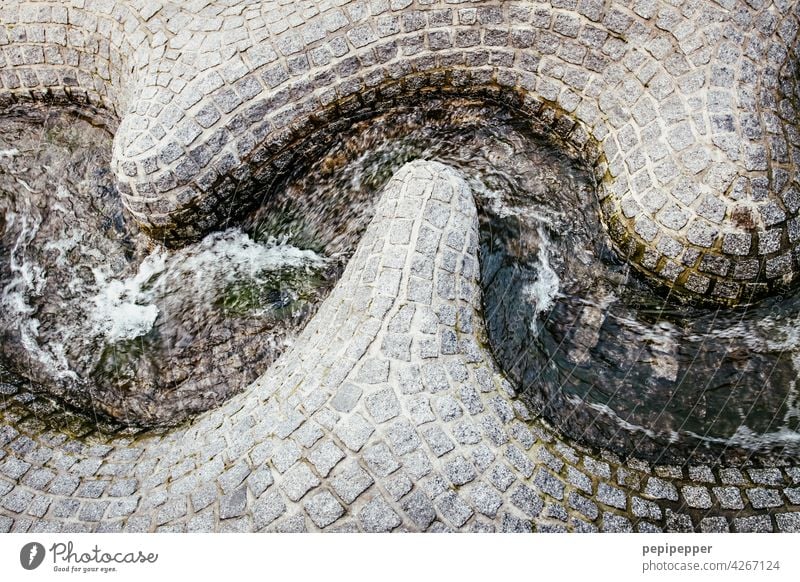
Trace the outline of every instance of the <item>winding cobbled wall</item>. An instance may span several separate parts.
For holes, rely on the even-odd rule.
[[[139,224],[157,239],[177,244],[221,225],[231,204],[246,204],[248,192],[276,178],[310,136],[335,133],[338,122],[393,99],[432,91],[492,94],[532,116],[541,116],[595,171],[601,210],[613,239],[634,264],[666,285],[709,301],[740,302],[795,278],[799,196],[794,178],[796,5],[787,3],[697,2],[414,2],[410,0],[314,2],[147,2],[123,1],[6,2],[0,8],[0,102],[29,100],[79,103],[116,122],[113,164],[126,205]],[[14,394],[4,395],[0,448],[0,531],[296,531],[301,530],[622,531],[800,531],[800,469],[785,461],[749,461],[740,466],[664,465],[628,460],[567,441],[529,411],[497,368],[486,346],[479,299],[476,212],[468,186],[454,169],[420,160],[402,168],[384,189],[375,217],[341,281],[290,351],[245,392],[184,427],[160,435],[71,437],[14,411]]]

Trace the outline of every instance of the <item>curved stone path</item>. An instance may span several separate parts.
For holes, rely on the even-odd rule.
[[[554,0],[550,2],[450,0],[194,0],[187,2],[151,0],[5,0],[0,11],[0,101],[27,99],[84,101],[109,111],[121,122],[115,138],[114,166],[129,211],[156,238],[175,241],[208,231],[227,219],[231,204],[241,204],[255,183],[269,183],[287,164],[304,139],[321,131],[335,134],[343,117],[401,94],[423,95],[426,90],[500,93],[530,115],[552,119],[556,130],[595,168],[603,211],[612,236],[636,266],[665,284],[712,301],[741,302],[795,278],[798,268],[800,190],[794,168],[800,137],[796,127],[797,3],[787,0],[628,0]]]
[[[69,438],[55,431],[34,432],[34,425],[5,414],[0,439],[0,530],[21,531],[491,531],[726,531],[800,531],[800,467],[651,466],[635,460],[624,463],[609,453],[588,450],[560,438],[520,402],[488,352],[480,306],[477,215],[470,189],[456,171],[438,163],[419,161],[405,165],[386,185],[372,221],[339,283],[290,350],[245,392],[179,430],[135,439],[115,438],[105,442]]]
[[[685,291],[724,301],[744,300],[796,272],[799,194],[793,170],[800,138],[795,128],[797,3],[764,1],[556,0],[549,3],[415,0],[283,1],[5,0],[0,8],[0,105],[26,100],[78,102],[117,123],[113,166],[130,213],[155,236],[176,240],[202,233],[223,221],[234,196],[246,196],[250,184],[268,182],[288,164],[304,138],[335,135],[348,116],[410,94],[483,92],[541,119],[595,170],[603,211],[613,237],[640,268]],[[474,202],[461,177],[443,165],[417,162],[401,170],[386,187],[376,216],[339,284],[290,351],[248,390],[185,427],[160,436],[72,438],[16,411],[19,395],[0,398],[0,531],[261,531],[339,530],[580,531],[800,531],[800,468],[777,460],[773,466],[652,465],[581,447],[558,436],[519,401],[487,352],[480,307]]]

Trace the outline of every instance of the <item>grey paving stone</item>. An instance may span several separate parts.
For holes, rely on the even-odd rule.
[[[393,451],[398,455],[405,455],[417,449],[421,443],[420,439],[411,423],[404,419],[400,419],[392,423],[386,431],[387,440]]]
[[[73,516],[77,511],[80,506],[80,501],[76,499],[62,499],[60,500],[56,500],[53,505],[52,512],[54,517],[65,518]]]
[[[279,473],[284,473],[290,469],[302,456],[302,452],[299,445],[291,439],[288,439],[276,444],[273,449],[272,456],[272,464]]]
[[[748,469],[747,472],[754,483],[764,485],[779,486],[783,485],[783,477],[779,468],[764,468],[762,469]]]
[[[363,458],[371,472],[375,475],[382,477],[386,477],[395,471],[400,468],[400,464],[396,459],[387,445],[381,442],[367,448],[363,452]]]
[[[537,454],[539,460],[546,465],[556,473],[560,472],[564,465],[564,463],[545,448],[541,448]]]
[[[443,422],[448,423],[461,417],[463,413],[461,408],[456,399],[449,395],[444,395],[436,398],[435,403],[436,411],[439,417]]]
[[[495,518],[498,510],[502,505],[503,499],[494,489],[487,485],[479,482],[471,487],[468,495],[472,506],[480,513],[490,518]]]
[[[185,498],[175,498],[169,500],[160,506],[156,514],[155,521],[156,525],[162,525],[180,518],[187,514],[187,503]]]
[[[250,468],[245,462],[239,462],[225,472],[219,477],[218,482],[224,493],[229,493],[238,487],[247,477],[250,473]]]
[[[610,466],[605,462],[594,459],[587,456],[583,460],[583,465],[588,472],[607,480],[611,478]]]
[[[568,513],[565,507],[559,504],[554,503],[550,503],[545,505],[544,511],[542,513],[543,517],[564,522],[567,522],[568,518]]]
[[[402,462],[405,469],[412,478],[418,480],[427,475],[432,471],[432,465],[425,453],[420,450],[416,450],[403,456]]]
[[[597,496],[597,500],[607,505],[621,509],[626,509],[627,503],[627,499],[624,491],[618,488],[608,485],[604,483],[600,483],[598,487]]]
[[[349,383],[345,383],[340,387],[331,401],[331,405],[337,410],[345,413],[350,412],[354,409],[363,393],[363,389],[356,385]]]
[[[513,484],[516,478],[513,472],[503,463],[500,463],[491,468],[487,478],[499,491],[504,492]]]
[[[483,473],[494,461],[496,457],[493,451],[487,444],[482,442],[472,449],[471,460],[479,473]]]
[[[268,488],[274,483],[274,478],[269,468],[267,467],[263,467],[253,471],[246,480],[247,486],[254,496],[258,497]]]
[[[327,477],[330,472],[345,456],[341,449],[329,440],[324,440],[307,456],[319,474],[323,477]]]
[[[651,523],[647,522],[638,522],[636,530],[641,533],[662,533],[663,529]]]
[[[366,399],[366,407],[373,419],[378,423],[382,423],[392,419],[400,414],[400,405],[394,392],[390,387],[369,395]]]
[[[727,520],[723,517],[705,517],[700,522],[700,531],[706,533],[724,533],[729,531],[729,525]]]
[[[45,488],[55,476],[54,472],[48,469],[35,469],[28,472],[22,480],[22,483],[29,487],[39,490],[45,490]]]
[[[742,473],[739,469],[728,467],[724,467],[719,470],[720,479],[724,485],[745,485],[746,481]]]
[[[723,509],[742,509],[744,506],[740,491],[734,487],[716,487],[712,489],[714,495],[717,499]]]
[[[568,499],[569,506],[580,513],[591,521],[597,519],[599,512],[596,504],[590,500],[575,492],[570,492]]]
[[[320,481],[306,464],[300,463],[296,465],[285,474],[280,486],[291,501],[297,501],[301,498],[311,489],[319,485]]]
[[[123,517],[133,514],[137,508],[139,503],[139,497],[134,497],[132,498],[120,498],[111,500],[104,516],[108,518]]]
[[[354,461],[349,461],[338,468],[330,482],[336,493],[345,503],[350,504],[372,485],[374,481],[370,475]]]
[[[419,484],[421,489],[430,499],[435,499],[450,489],[450,487],[446,480],[438,472],[433,472],[421,480]]]
[[[6,477],[15,481],[19,480],[31,467],[31,465],[15,457],[8,457],[0,466],[0,472]]]
[[[305,509],[312,521],[320,528],[324,528],[333,523],[343,515],[345,510],[332,494],[326,490],[310,496],[304,501]]]
[[[633,513],[636,517],[653,519],[654,520],[660,520],[662,517],[662,512],[660,508],[656,503],[636,497],[632,497],[631,502],[631,508]]]
[[[573,467],[569,466],[567,468],[567,481],[572,485],[590,495],[593,491],[591,479],[586,475]]]
[[[471,507],[464,501],[460,495],[452,491],[448,491],[441,495],[435,502],[436,506],[447,521],[455,527],[461,527],[474,513]]]
[[[28,515],[41,519],[46,515],[52,501],[51,497],[40,496],[36,496],[28,508]]]
[[[455,448],[455,444],[452,441],[440,427],[436,426],[432,426],[423,430],[423,436],[435,456],[439,457],[451,451]]]
[[[672,501],[678,501],[678,493],[674,484],[657,477],[649,477],[646,483],[644,493],[645,495],[655,499],[666,499]]]
[[[471,533],[494,533],[497,531],[495,526],[491,523],[487,523],[479,519],[475,519],[471,524],[468,531]]]
[[[358,515],[358,519],[363,531],[370,533],[388,532],[401,525],[401,519],[381,496],[376,496],[359,511]]]
[[[413,487],[413,482],[402,471],[394,475],[385,482],[384,485],[387,492],[394,501],[397,501],[407,494]]]
[[[773,531],[773,527],[769,516],[765,515],[760,516],[740,517],[735,517],[733,520],[733,531],[743,533],[767,533]]]
[[[533,474],[534,464],[520,449],[513,445],[506,446],[505,457],[511,465],[524,476],[527,478]],[[541,468],[537,474],[537,479],[543,482],[548,482],[549,486],[555,490],[557,488],[554,483],[550,483],[550,480],[545,476],[538,477],[542,472]]]
[[[523,484],[518,484],[511,493],[510,501],[514,506],[518,508],[529,517],[534,518],[540,513],[544,506],[544,503],[537,493],[532,489]]]
[[[474,466],[462,456],[458,455],[446,462],[443,468],[444,474],[453,485],[458,486],[464,485],[474,480],[477,476]]]
[[[703,483],[715,483],[715,478],[710,467],[703,465],[690,465],[688,469],[689,479],[694,482]]]
[[[324,432],[317,423],[312,420],[304,422],[292,435],[295,440],[301,445],[306,448],[310,448],[314,446],[314,444],[324,436]]]
[[[33,499],[33,494],[28,491],[21,488],[16,488],[2,498],[0,506],[14,513],[24,513]]]
[[[192,492],[191,499],[192,506],[195,512],[199,512],[216,501],[219,496],[219,494],[216,487],[211,485],[205,485]]]
[[[788,513],[779,513],[775,515],[776,520],[778,525],[778,529],[782,532],[792,533],[796,533],[800,532],[800,512],[790,512]]]
[[[210,533],[214,531],[216,526],[216,520],[212,511],[206,511],[202,513],[194,516],[186,523],[186,531],[190,533]]]
[[[423,493],[417,490],[408,495],[402,502],[402,509],[416,526],[421,530],[427,529],[436,517],[436,512],[429,498]]]
[[[601,531],[612,533],[624,533],[633,532],[633,528],[629,519],[625,517],[606,512],[602,517],[602,522]]]
[[[784,493],[787,498],[789,502],[795,505],[800,505],[800,488],[784,488]]]
[[[708,509],[712,507],[712,503],[711,496],[707,488],[699,486],[684,486],[681,490],[684,499],[689,507],[703,509]]]
[[[101,520],[109,504],[107,501],[84,501],[81,506],[78,513],[78,520],[89,522],[97,522]]]
[[[594,524],[588,523],[578,518],[572,517],[569,521],[569,530],[576,533],[597,533],[599,530]]]
[[[112,497],[125,497],[133,494],[136,490],[139,482],[135,479],[124,479],[111,482],[106,494]]]
[[[425,394],[420,394],[409,398],[405,401],[407,406],[411,420],[418,425],[424,424],[432,421],[436,419],[431,408],[429,396]]]
[[[529,533],[533,531],[531,522],[505,512],[502,516],[500,531],[504,533]]]
[[[686,533],[694,531],[694,528],[691,517],[687,514],[672,511],[670,508],[666,508],[665,513],[665,531],[670,532],[684,532]]]
[[[270,491],[260,497],[253,505],[253,517],[255,529],[258,531],[269,525],[286,512],[286,505],[278,492]]]
[[[283,517],[274,525],[274,531],[278,533],[304,533],[308,531],[304,515],[300,514],[296,514]]]
[[[541,491],[559,500],[563,499],[564,495],[564,484],[547,470],[540,468],[537,471],[533,481],[536,487]]]
[[[352,451],[357,452],[361,449],[375,430],[372,424],[368,423],[359,413],[355,413],[347,419],[341,421],[336,427],[334,431],[337,437]]]
[[[245,486],[241,486],[232,492],[221,497],[219,501],[219,516],[221,520],[233,518],[242,516],[245,511],[247,503],[247,490]]]
[[[773,507],[779,507],[783,504],[779,492],[775,490],[771,490],[763,488],[754,488],[752,489],[747,489],[746,494],[752,506],[757,509],[763,509]]]

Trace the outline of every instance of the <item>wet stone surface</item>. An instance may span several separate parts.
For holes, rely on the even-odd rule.
[[[288,235],[277,239],[267,231],[251,229],[256,239],[240,229],[228,229],[177,251],[167,250],[141,235],[124,214],[113,176],[109,173],[110,137],[104,130],[60,109],[18,108],[5,112],[0,128],[0,208],[3,218],[0,263],[2,342],[0,377],[9,387],[34,384],[36,388],[89,415],[98,414],[113,423],[137,427],[174,425],[223,401],[253,380],[280,355],[314,312],[341,272],[341,263],[314,251],[293,246]]]
[[[158,258],[123,221],[115,187],[129,214],[159,242],[180,243],[269,246],[269,233],[297,236],[298,248],[350,260],[339,282],[295,340],[253,360],[265,364],[282,353],[268,373],[235,363],[242,375],[225,388],[155,391],[151,367],[132,365],[146,399],[95,398],[76,383],[56,383],[39,363],[19,369],[20,351],[38,348],[20,336],[5,338],[0,396],[0,531],[565,531],[797,531],[796,294],[785,289],[798,272],[795,108],[797,12],[794,3],[607,4],[595,9],[523,2],[235,2],[210,6],[202,21],[177,3],[71,0],[57,6],[10,0],[0,8],[0,106],[40,101],[79,103],[82,111],[102,111],[116,137],[78,125],[79,133],[97,137],[77,154],[69,131],[55,150],[39,150],[54,137],[33,138],[22,129],[0,148],[3,216],[0,228],[4,298],[26,289],[28,299],[11,303],[33,322],[28,338],[54,333],[46,298],[63,299],[71,278],[41,277],[25,255],[34,232],[57,231],[43,257],[54,263],[78,223],[98,242],[98,255],[84,257],[83,284],[96,285],[94,266],[126,257],[106,279],[120,283],[143,323],[178,310],[147,298],[139,267],[158,270]],[[492,197],[503,172],[478,181],[470,168],[490,168],[446,125],[456,119],[474,134],[484,119],[506,123],[502,115],[441,117],[384,126],[372,139],[357,126],[393,106],[422,111],[444,94],[500,102],[555,139],[556,156],[532,157],[506,127],[482,155],[527,177],[537,216],[513,197]],[[132,412],[156,425],[175,402],[185,416],[215,406],[172,430],[142,432],[65,407],[64,401],[128,421]],[[255,303],[283,307],[286,296],[235,284],[232,299],[219,306],[234,321]],[[95,344],[144,329],[134,326],[38,344],[50,365],[83,340]],[[317,179],[355,178],[342,200],[308,187]],[[371,176],[346,171],[363,151],[388,158],[360,164],[382,170]],[[37,221],[11,221],[40,184],[46,203],[26,209]],[[746,306],[735,310],[685,306],[671,295]],[[74,313],[85,324],[102,311],[96,301],[76,301]],[[565,220],[538,207],[547,198],[575,213]],[[61,397],[54,400],[19,379],[22,372]],[[636,278],[634,270],[672,291],[668,297]],[[192,319],[219,331],[221,320],[195,314]],[[180,386],[215,378],[206,369]],[[126,302],[105,293],[103,309]],[[353,126],[370,147],[346,135]],[[218,362],[246,350],[214,353]],[[747,305],[775,290],[782,296]],[[511,217],[497,209],[514,201]],[[92,361],[70,364],[90,371]]]
[[[451,326],[446,306],[473,314],[473,333],[479,340],[483,334],[478,273],[463,275],[459,284],[473,289],[460,300],[433,296],[421,302],[409,298],[409,284],[423,226],[438,231],[441,246],[451,233],[466,233],[456,258],[457,272],[477,257],[479,246],[478,215],[466,182],[453,170],[438,163],[416,162],[404,166],[384,188],[374,216],[341,280],[298,339],[265,376],[214,411],[203,414],[187,426],[158,435],[65,437],[26,411],[3,399],[6,428],[1,432],[4,456],[0,461],[0,525],[11,531],[29,531],[35,520],[49,531],[120,529],[124,531],[225,531],[234,529],[280,531],[373,531],[458,529],[468,531],[723,531],[794,531],[797,526],[794,466],[749,464],[744,470],[709,465],[655,465],[589,449],[560,435],[543,420],[524,420],[531,412],[507,394],[503,375],[488,352],[475,362],[469,347],[435,358],[445,370],[463,370],[432,388],[408,382],[410,362],[386,354],[382,338],[391,332],[397,315],[414,306],[408,329],[416,336],[436,336],[440,326]],[[481,405],[448,421],[432,416],[417,426],[401,418],[374,425],[367,407],[370,397],[391,391],[404,411],[419,395],[462,402],[460,385],[465,380],[482,389],[473,396]],[[334,396],[342,385],[358,382],[362,370],[353,362],[339,377],[320,384],[309,362],[340,361],[358,338],[367,338],[365,359],[389,362],[388,375],[374,384],[360,383],[363,393],[348,413],[337,411]],[[376,326],[369,307],[384,296],[367,269],[376,256],[395,265],[401,256],[405,275],[385,317]],[[432,199],[447,199],[448,219],[441,231],[425,218],[425,204]],[[411,220],[415,225],[408,243],[389,243],[395,220]],[[459,438],[467,418],[481,428],[472,439]],[[431,281],[449,272],[441,259],[432,261]],[[331,324],[344,310],[355,325],[348,330]],[[284,387],[293,386],[291,400],[284,397]],[[412,343],[413,359],[420,347]]]

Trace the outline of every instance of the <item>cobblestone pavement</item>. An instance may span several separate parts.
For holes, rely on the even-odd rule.
[[[568,443],[530,415],[488,353],[480,309],[477,246],[477,215],[470,190],[458,173],[439,163],[416,161],[403,167],[385,188],[374,219],[335,290],[289,351],[253,387],[188,426],[165,435],[93,443],[48,431],[39,434],[8,424],[0,431],[0,527],[7,530],[246,531],[368,531],[415,530],[438,531],[643,531],[676,530],[797,531],[800,527],[800,468],[750,466],[742,469],[701,466],[650,466],[636,461],[627,462]]]
[[[114,166],[127,207],[152,235],[177,240],[216,227],[234,192],[245,193],[252,180],[267,181],[286,165],[303,137],[336,130],[336,120],[386,100],[431,89],[454,92],[485,91],[549,122],[565,143],[595,168],[603,213],[613,237],[642,269],[685,292],[723,301],[742,299],[797,271],[797,212],[800,202],[792,164],[799,138],[794,127],[796,10],[794,3],[558,0],[550,3],[400,0],[305,2],[79,0],[44,2],[4,1],[0,12],[0,103],[28,99],[81,102],[119,120],[114,143]],[[0,531],[352,531],[565,531],[800,531],[800,468],[777,460],[773,466],[653,466],[568,442],[527,411],[488,354],[479,305],[476,210],[467,186],[454,169],[417,161],[401,169],[385,189],[375,217],[337,287],[290,351],[248,390],[183,428],[159,436],[74,438],[15,412],[13,397],[4,398],[0,439]],[[768,283],[753,281],[761,268]]]

